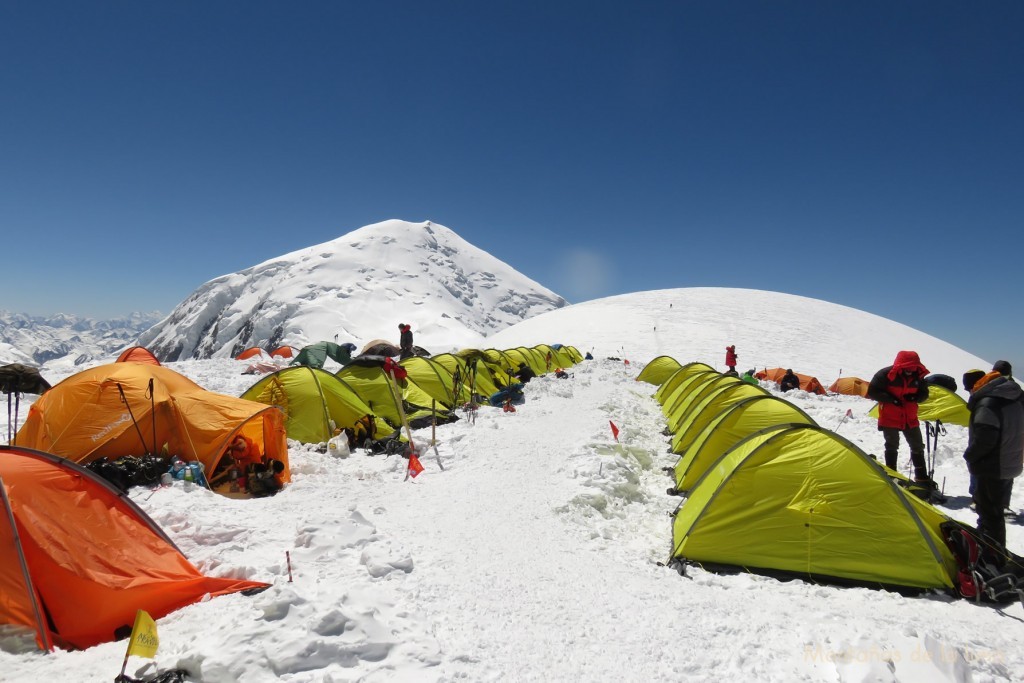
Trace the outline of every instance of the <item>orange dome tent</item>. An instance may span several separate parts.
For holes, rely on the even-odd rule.
[[[38,647],[49,651],[55,644],[65,648],[84,648],[116,640],[124,629],[130,630],[139,608],[156,618],[204,599],[207,594],[215,596],[268,587],[266,583],[203,576],[154,522],[134,502],[92,471],[50,454],[14,446],[0,445],[0,612],[0,624],[35,637]]]
[[[285,463],[284,480],[288,480],[287,444],[282,412],[276,407],[204,390],[189,379],[165,367],[133,363],[115,363],[85,370],[58,383],[32,405],[25,423],[17,434],[16,444],[49,452],[82,464],[104,457],[114,459],[125,456],[160,452],[166,443],[170,454],[203,463],[207,473],[213,473],[226,448],[237,433],[242,433],[256,443],[264,455]]]
[[[854,377],[839,377],[828,389],[829,392],[847,395],[853,395],[866,397],[869,384],[869,381]]]
[[[138,346],[133,346],[123,351],[116,360],[115,362],[130,362],[147,364],[160,366],[161,364],[154,354],[144,347]]]
[[[259,358],[265,355],[265,352],[259,347],[249,347],[235,356],[235,360],[247,360],[254,357]]]
[[[299,352],[293,347],[288,345],[284,345],[273,349],[270,353],[270,357],[292,358]]]

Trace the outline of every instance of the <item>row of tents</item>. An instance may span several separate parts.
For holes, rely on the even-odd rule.
[[[135,348],[114,363],[81,371],[48,390],[33,404],[13,443],[85,464],[104,457],[111,460],[130,455],[165,453],[202,463],[206,472],[214,472],[228,445],[241,433],[256,444],[263,455],[284,463],[283,481],[289,479],[287,438],[304,443],[324,443],[340,430],[350,429],[362,421],[373,423],[372,438],[381,438],[401,428],[403,411],[411,421],[421,417],[444,422],[456,407],[491,395],[516,381],[512,375],[523,363],[540,375],[577,363],[583,358],[574,347],[544,344],[501,350],[467,350],[430,357],[413,356],[398,363],[404,377],[393,387],[382,356],[357,356],[334,374],[304,365],[289,366],[260,378],[238,398],[208,391]]]
[[[702,363],[681,364],[665,355],[647,365],[637,379],[658,386],[654,396],[661,405],[672,436],[672,451],[681,456],[670,472],[674,483],[669,492],[686,496],[673,515],[671,562],[681,568],[693,563],[712,569],[745,570],[774,575],[902,589],[953,589],[958,571],[957,561],[944,540],[944,524],[952,522],[944,513],[906,490],[903,476],[888,469],[850,441],[822,427],[798,407],[760,387],[727,376]]]
[[[157,618],[210,596],[263,590],[267,583],[203,576],[164,533],[124,492],[84,465],[94,461],[164,451],[202,464],[213,473],[228,444],[240,433],[256,442],[264,454],[288,465],[287,439],[310,443],[326,441],[334,431],[371,414],[380,432],[398,426],[405,406],[414,414],[428,407],[432,416],[498,390],[523,363],[539,375],[576,364],[583,358],[573,346],[543,345],[502,350],[468,350],[431,357],[411,357],[396,365],[406,377],[391,386],[383,370],[389,360],[379,356],[356,357],[335,374],[303,365],[288,367],[260,379],[239,398],[210,392],[166,366],[141,347],[126,350],[114,363],[84,370],[51,387],[46,382],[28,385],[22,372],[4,385],[13,392],[41,392],[12,445],[0,446],[0,626],[33,640],[40,649],[87,647],[126,636],[138,608]]]

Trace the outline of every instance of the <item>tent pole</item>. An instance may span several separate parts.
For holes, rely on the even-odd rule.
[[[125,404],[137,433],[142,444],[143,450],[148,453],[149,451],[148,447],[146,444],[140,428],[131,409],[120,381],[117,385],[120,395],[121,402]]]
[[[436,400],[432,399],[432,419],[431,446],[435,454],[436,459],[440,469],[444,472],[444,468],[440,458],[438,450],[436,446]]]
[[[18,555],[28,595],[31,601],[40,639],[46,652],[52,652],[53,646],[49,639],[47,631],[44,626],[34,587],[31,580],[27,563],[13,514],[13,510],[6,492],[2,478],[0,478],[0,495],[12,533],[14,545]]]
[[[156,421],[154,387],[154,380],[152,377],[149,379],[148,390],[151,402],[151,414],[153,437],[153,449],[150,454],[154,456],[156,455],[156,447],[157,439],[156,432],[157,430]]]

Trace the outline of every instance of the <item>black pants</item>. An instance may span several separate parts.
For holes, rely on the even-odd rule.
[[[998,543],[1000,547],[1004,547],[1006,538],[1005,521],[1003,514],[1004,506],[1003,502],[1008,496],[1013,480],[981,476],[976,476],[974,496],[978,518],[977,528],[979,533]]]
[[[886,427],[881,428],[884,439],[884,453],[886,466],[890,469],[897,470],[898,452],[901,432],[904,436],[910,449],[911,460],[914,466],[914,476],[918,479],[927,478],[928,474],[925,459],[925,447],[920,426],[901,430],[896,428]]]

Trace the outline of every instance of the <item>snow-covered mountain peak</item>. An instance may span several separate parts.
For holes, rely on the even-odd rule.
[[[416,344],[434,352],[476,345],[485,336],[537,314],[567,305],[566,300],[440,225],[428,221],[420,223],[388,220],[361,228],[324,243],[288,253],[239,272],[218,277],[201,286],[160,323],[138,339],[163,360],[230,356],[249,346],[304,345],[323,340],[361,344],[379,338],[397,341],[397,323],[408,322],[416,333]]]

